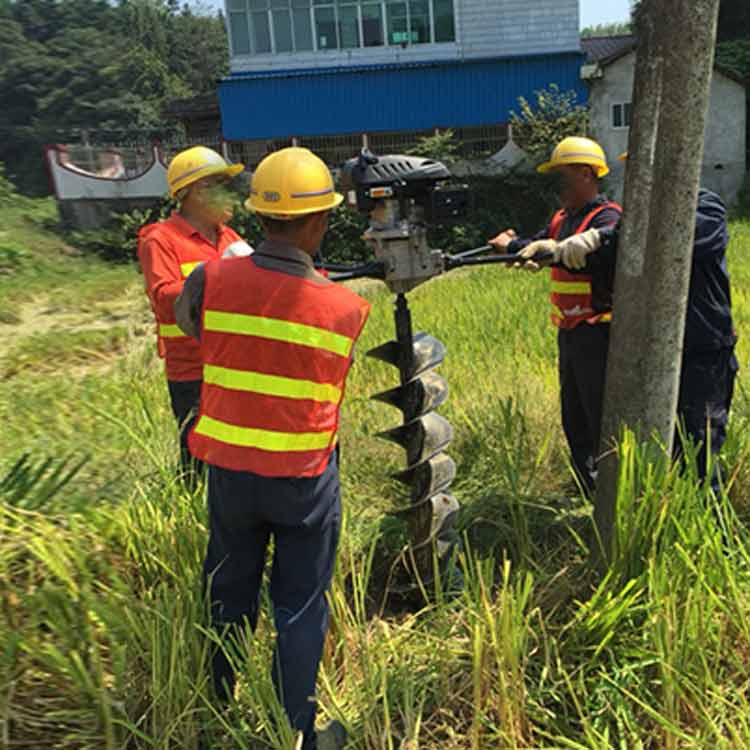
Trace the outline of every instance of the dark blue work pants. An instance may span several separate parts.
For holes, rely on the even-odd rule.
[[[274,539],[270,591],[277,637],[273,668],[274,684],[293,727],[304,734],[304,750],[315,749],[314,723],[316,706],[314,699],[316,679],[328,623],[328,606],[325,594],[331,583],[340,528],[341,508],[337,458],[334,452],[324,474],[315,478],[266,478],[251,473],[231,471],[211,466],[209,470],[208,497],[210,535],[204,571],[212,605],[212,622],[218,629],[247,622],[254,629],[257,623],[261,585],[270,537]],[[235,677],[225,656],[217,650],[212,663],[214,681],[219,697],[226,700],[234,685]]]
[[[610,331],[609,323],[588,324],[584,322],[571,329],[560,329],[558,333],[559,374],[561,397],[562,425],[570,451],[574,470],[582,488],[588,493],[593,493],[596,474],[596,457],[598,456]]]
[[[195,381],[168,381],[168,388],[172,410],[178,425],[180,449],[180,473],[183,480],[190,489],[194,488],[205,469],[204,464],[191,456],[188,446],[188,435],[197,418],[198,413],[202,380]]]
[[[707,459],[709,446],[712,455],[717,457],[725,441],[730,408],[733,396],[735,378],[739,367],[732,346],[694,354],[686,354],[683,360],[678,401],[678,418],[682,424],[686,436],[698,447],[697,459],[697,471],[700,479],[705,479],[707,471]],[[715,465],[711,478],[711,484],[715,492],[719,491],[720,474],[719,467]],[[680,438],[675,436],[676,453],[681,454]]]
[[[560,330],[558,335],[561,396],[563,427],[571,453],[574,470],[583,488],[591,494],[594,490],[596,471],[595,459],[600,449],[599,445],[610,326],[602,323],[594,325],[582,324],[570,330]],[[685,436],[697,446],[697,470],[700,480],[706,477],[708,445],[713,456],[718,455],[725,441],[728,422],[738,364],[732,346],[684,356],[682,364],[677,416],[682,424]],[[718,492],[720,474],[716,466],[711,478],[712,487]],[[675,439],[675,456],[682,454],[680,440]]]

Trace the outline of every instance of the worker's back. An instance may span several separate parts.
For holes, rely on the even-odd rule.
[[[340,409],[353,346],[367,319],[368,303],[349,290],[320,277],[318,281],[260,267],[252,258],[236,258],[206,264],[201,343],[204,377],[199,418],[190,440],[191,451],[209,464],[268,477],[294,477],[317,476],[323,472],[336,443]]]
[[[696,226],[686,324],[684,352],[690,354],[733,346],[736,338],[732,323],[730,281],[727,267],[726,250],[729,239],[726,217],[726,209],[720,197],[709,190],[700,189],[696,217]]]

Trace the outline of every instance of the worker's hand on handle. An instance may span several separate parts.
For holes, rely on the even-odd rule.
[[[506,252],[510,243],[518,237],[514,229],[510,228],[502,232],[492,239],[488,240],[488,244],[496,248],[502,252]]]
[[[559,261],[558,244],[555,240],[546,239],[536,241],[531,243],[518,253],[519,261],[513,267],[529,271],[536,272],[550,265]],[[542,260],[537,256],[544,253],[546,257]]]
[[[587,255],[598,250],[602,244],[600,232],[596,229],[592,228],[584,232],[570,237],[558,243],[558,247],[559,261],[568,268],[572,270],[580,270],[586,267]]]

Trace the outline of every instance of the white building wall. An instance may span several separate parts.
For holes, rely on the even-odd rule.
[[[452,43],[373,47],[357,49],[278,54],[246,55],[231,55],[230,68],[233,73],[257,71],[334,67],[356,65],[387,64],[443,60],[454,60],[534,54],[548,54],[579,50],[579,0],[454,0],[456,27],[456,42]]]
[[[712,80],[709,116],[706,131],[701,185],[720,194],[727,203],[733,203],[744,181],[746,170],[746,91],[744,87],[716,71]],[[611,111],[613,104],[632,101],[635,60],[635,53],[630,53],[602,69],[603,77],[589,80],[592,123],[592,134],[602,145],[610,162],[611,174],[607,179],[608,191],[614,198],[621,199],[624,181],[624,164],[617,161],[617,157],[627,149],[629,132],[628,128],[613,128]]]

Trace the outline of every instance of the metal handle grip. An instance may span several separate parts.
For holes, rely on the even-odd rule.
[[[455,256],[446,256],[445,263],[446,270],[468,266],[475,266],[491,264],[509,264],[522,263],[528,260],[533,260],[536,262],[544,262],[554,259],[554,254],[548,251],[536,253],[533,258],[525,259],[516,254],[511,254],[495,255],[476,258],[459,255]]]

